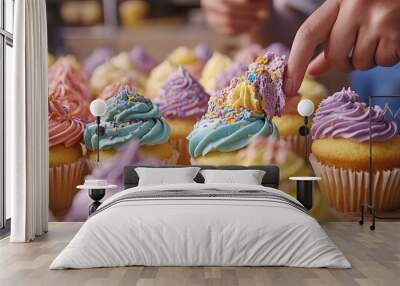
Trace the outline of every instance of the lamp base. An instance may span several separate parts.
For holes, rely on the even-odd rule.
[[[89,207],[89,215],[90,215],[96,211],[97,209],[101,204],[100,200],[105,196],[106,189],[88,189],[89,197],[94,201]]]

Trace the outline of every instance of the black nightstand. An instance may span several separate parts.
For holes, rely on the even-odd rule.
[[[290,177],[289,179],[293,181],[296,181],[297,185],[297,191],[296,195],[299,202],[303,204],[306,209],[310,210],[313,206],[313,181],[317,181],[322,179],[319,177]]]
[[[93,202],[89,207],[89,215],[90,215],[97,210],[97,209],[101,204],[100,200],[101,201],[104,197],[107,189],[114,189],[118,187],[115,185],[108,185],[106,180],[86,180],[84,185],[80,185],[76,187],[79,189],[83,189],[88,191],[89,198],[90,197],[93,201]]]

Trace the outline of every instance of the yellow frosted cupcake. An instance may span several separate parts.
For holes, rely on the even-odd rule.
[[[151,101],[141,96],[135,91],[127,89],[118,89],[118,93],[106,101],[107,105],[107,111],[105,117],[105,134],[100,136],[100,140],[96,133],[97,126],[94,122],[87,125],[84,134],[84,140],[86,147],[89,151],[89,166],[91,169],[97,165],[95,161],[97,154],[98,145],[99,143],[101,161],[109,159],[127,142],[131,140],[139,140],[140,150],[145,155],[151,155],[159,159],[162,163],[169,164],[176,164],[178,156],[177,152],[167,143],[170,135],[170,128],[166,122],[160,117],[159,109],[153,105]]]
[[[313,172],[305,161],[303,157],[298,155],[292,151],[288,143],[282,140],[272,137],[264,138],[266,137],[257,136],[251,140],[250,144],[244,149],[238,153],[238,160],[240,164],[245,166],[258,165],[275,165],[279,167],[280,171],[280,178],[279,189],[295,197],[297,188],[296,183],[288,179],[291,177],[306,176],[310,176],[314,175]],[[317,220],[325,220],[328,218],[329,204],[327,198],[321,194],[318,188],[314,188],[313,201],[313,206],[311,213]]]
[[[160,87],[165,84],[165,83],[172,74],[177,71],[178,67],[177,65],[168,60],[166,60],[154,68],[151,72],[147,81],[145,94],[147,98],[154,99],[158,98],[159,96]]]
[[[175,64],[179,66],[181,66],[188,70],[194,77],[199,78],[201,75],[202,70],[204,65],[203,61],[200,59],[196,53],[196,51],[185,46],[181,46],[174,50],[167,58],[170,61]]]
[[[213,56],[209,59],[205,65],[201,75],[200,82],[204,87],[207,92],[211,92],[216,91],[216,82],[218,78],[224,70],[231,66],[233,62],[229,57],[217,52],[214,52]]]
[[[97,97],[102,91],[106,86],[123,81],[132,83],[137,87],[139,91],[143,91],[146,80],[144,76],[138,72],[132,69],[126,69],[131,66],[130,59],[128,64],[124,64],[120,62],[120,58],[117,57],[112,60],[105,63],[97,67],[94,71],[90,80],[91,89],[93,97]]]
[[[306,77],[302,83],[299,92],[300,95],[293,97],[287,99],[284,112],[281,117],[274,117],[273,121],[277,126],[279,130],[281,139],[287,141],[293,147],[291,147],[298,155],[305,155],[305,138],[299,135],[299,130],[304,124],[304,118],[299,115],[297,111],[297,105],[300,100],[305,99],[310,99],[314,104],[316,110],[320,103],[327,95],[327,89],[321,84],[309,77]],[[311,145],[311,140],[308,140],[309,144],[309,150]],[[309,120],[309,129],[311,126],[311,120]]]
[[[188,153],[188,142],[186,138],[188,136],[197,120],[206,112],[209,96],[201,85],[189,73],[186,69],[180,67],[176,73],[174,73],[162,87],[160,91],[160,102],[159,106],[161,115],[171,127],[170,143],[180,152],[178,163],[184,165],[190,165],[190,157]]]
[[[374,177],[374,181],[372,193],[375,207],[379,210],[392,210],[400,208],[400,194],[398,190],[400,179],[400,137],[398,133],[398,127],[395,121],[391,121],[385,118],[382,109],[375,107],[370,111],[355,92],[343,89],[323,101],[314,117],[311,133],[314,141],[312,145],[312,154],[310,158],[315,173],[322,178],[320,182],[321,190],[328,195],[332,207],[343,212],[357,212],[366,199],[368,191],[369,173],[369,116],[371,111],[371,118],[373,150],[372,157]]]
[[[55,56],[49,53],[48,56],[48,68],[50,68],[55,62]]]
[[[54,99],[50,97],[48,102],[49,122],[49,202],[50,208],[55,216],[58,217],[65,215],[71,205],[74,194],[76,190],[76,186],[80,184],[86,174],[86,165],[81,144],[84,127],[84,123],[76,117],[72,117],[62,105]]]
[[[207,113],[203,117],[195,126],[189,137],[189,148],[192,164],[227,165],[241,165],[236,155],[239,151],[249,145],[250,139],[255,136],[269,136],[278,137],[279,133],[277,128],[270,119],[281,112],[284,96],[282,88],[283,80],[283,73],[286,63],[285,58],[269,54],[257,59],[254,63],[250,65],[245,77],[233,79],[231,85],[210,97]]]

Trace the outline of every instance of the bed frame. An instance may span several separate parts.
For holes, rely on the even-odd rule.
[[[251,169],[262,170],[266,172],[264,176],[262,181],[262,185],[266,187],[278,188],[279,184],[279,168],[276,166],[266,166],[262,165],[258,166],[206,166],[196,165],[196,167],[200,167],[202,169],[234,170],[247,170]],[[136,167],[161,168],[175,168],[186,167],[184,166],[176,166],[178,165],[170,166],[155,166],[137,165],[132,166],[126,166],[124,170],[124,189],[132,188],[138,186],[139,178],[135,170]],[[204,179],[200,173],[193,179],[198,183],[204,183]]]

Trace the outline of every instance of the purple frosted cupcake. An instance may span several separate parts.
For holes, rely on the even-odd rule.
[[[83,69],[87,76],[90,78],[96,68],[109,60],[113,57],[113,54],[112,50],[105,48],[100,48],[96,49],[89,55],[84,62],[83,67]]]
[[[129,53],[129,57],[136,68],[142,73],[148,75],[153,69],[157,64],[156,60],[149,55],[145,50],[145,49],[139,46],[137,46],[132,49]]]
[[[372,156],[372,168],[374,173],[373,194],[374,205],[379,210],[392,210],[400,208],[400,193],[398,189],[400,180],[400,138],[396,122],[385,117],[383,110],[378,105],[370,109],[355,92],[349,89],[344,89],[322,101],[314,117],[311,132],[313,140],[312,147],[312,154],[310,158],[314,170],[318,176],[322,177],[320,183],[321,191],[325,192],[330,199],[331,206],[342,212],[357,212],[361,204],[365,202],[368,191],[369,175],[369,156],[370,118],[371,120]]]
[[[199,84],[195,78],[189,74],[187,70],[181,67],[178,71],[171,75],[168,81],[161,87],[159,107],[161,115],[167,122],[171,129],[170,142],[180,153],[178,163],[183,164],[190,164],[190,158],[188,154],[186,137],[191,131],[197,120],[206,112],[209,96],[205,91],[201,84]]]

